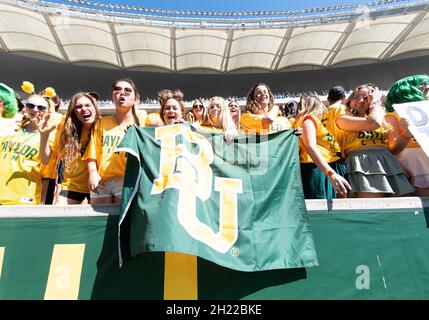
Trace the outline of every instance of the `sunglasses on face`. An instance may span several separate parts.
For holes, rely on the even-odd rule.
[[[128,87],[123,88],[119,86],[116,86],[113,88],[113,92],[118,92],[125,91],[123,92],[127,95],[130,95],[133,91],[133,89],[132,88],[128,88]]]
[[[236,107],[234,108],[238,108],[238,105],[232,105],[228,106],[231,108]]]
[[[36,105],[31,103],[26,103],[26,107],[31,110],[36,109],[38,111],[45,111],[47,110],[47,106],[40,105]]]
[[[193,108],[197,108],[201,109],[205,107],[202,105],[194,105]]]

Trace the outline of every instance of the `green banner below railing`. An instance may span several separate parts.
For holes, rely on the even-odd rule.
[[[179,299],[410,299],[429,299],[429,237],[427,205],[416,198],[402,198],[385,200],[357,199],[336,200],[332,203],[306,201],[320,265],[318,267],[254,272],[241,272],[226,268],[196,257],[159,252],[147,253],[129,261],[119,268],[117,240],[118,224],[117,206],[22,207],[0,207],[0,299]]]

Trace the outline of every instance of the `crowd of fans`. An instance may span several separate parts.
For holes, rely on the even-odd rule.
[[[394,82],[388,91],[382,91],[374,84],[363,84],[348,92],[339,85],[324,92],[306,92],[295,95],[289,91],[274,95],[267,84],[260,83],[251,88],[246,97],[215,97],[193,100],[187,111],[183,93],[179,90],[162,89],[158,95],[159,112],[148,113],[138,107],[141,102],[155,104],[150,99],[142,100],[137,86],[132,79],[126,78],[115,81],[111,87],[112,101],[100,101],[98,94],[93,92],[78,92],[65,102],[67,107],[64,115],[58,112],[61,101],[52,87],[36,92],[33,84],[24,81],[21,89],[29,96],[24,99],[16,94],[14,90],[5,84],[0,84],[0,204],[52,204],[117,203],[121,201],[123,181],[127,157],[123,152],[114,152],[130,126],[162,126],[187,122],[208,132],[223,134],[226,143],[231,143],[237,136],[245,134],[267,134],[283,130],[293,130],[299,137],[299,149],[302,183],[306,199],[327,199],[339,197],[378,197],[416,195],[429,197],[429,159],[408,129],[409,122],[397,114],[393,108],[394,103],[429,100],[429,76],[415,75]],[[114,115],[101,116],[100,105],[114,105]],[[275,99],[293,98],[282,104],[275,103]],[[240,109],[240,101],[246,106]]]
[[[287,91],[285,92],[281,92],[273,93],[273,96],[277,104],[292,100],[293,101],[299,101],[299,99],[304,92],[299,92],[299,93]],[[138,102],[137,107],[141,109],[151,109],[154,107],[159,107],[159,101],[155,99],[149,98],[144,98]],[[101,109],[114,107],[112,100],[108,99],[98,99],[98,105]],[[234,100],[240,103],[238,105],[245,104],[246,100],[245,96],[228,96],[223,98],[228,101]],[[305,92],[307,93],[311,93],[319,96],[322,100],[326,100],[328,92],[326,91],[322,91],[318,92],[314,91],[315,92]],[[188,107],[192,106],[193,100],[184,100],[185,106]],[[61,99],[61,106],[67,106],[70,100],[65,100]],[[198,97],[202,101],[207,101],[210,99],[207,97]],[[351,91],[345,93],[349,95]]]

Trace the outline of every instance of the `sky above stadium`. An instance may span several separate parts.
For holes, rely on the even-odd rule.
[[[354,0],[301,0],[297,1],[275,0],[205,0],[148,0],[145,1],[139,0],[116,1],[118,0],[93,0],[93,2],[125,5],[166,10],[188,10],[211,11],[239,11],[272,10],[297,10],[311,8],[331,6],[335,5],[350,4],[366,3],[370,1]],[[52,2],[64,3],[64,1],[58,0],[49,0]]]

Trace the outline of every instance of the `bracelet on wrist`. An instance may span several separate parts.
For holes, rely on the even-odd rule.
[[[369,104],[372,106],[379,105],[383,105],[383,101],[379,99],[373,101]]]
[[[326,175],[326,176],[330,177],[336,173],[334,170],[329,170],[325,173]]]

